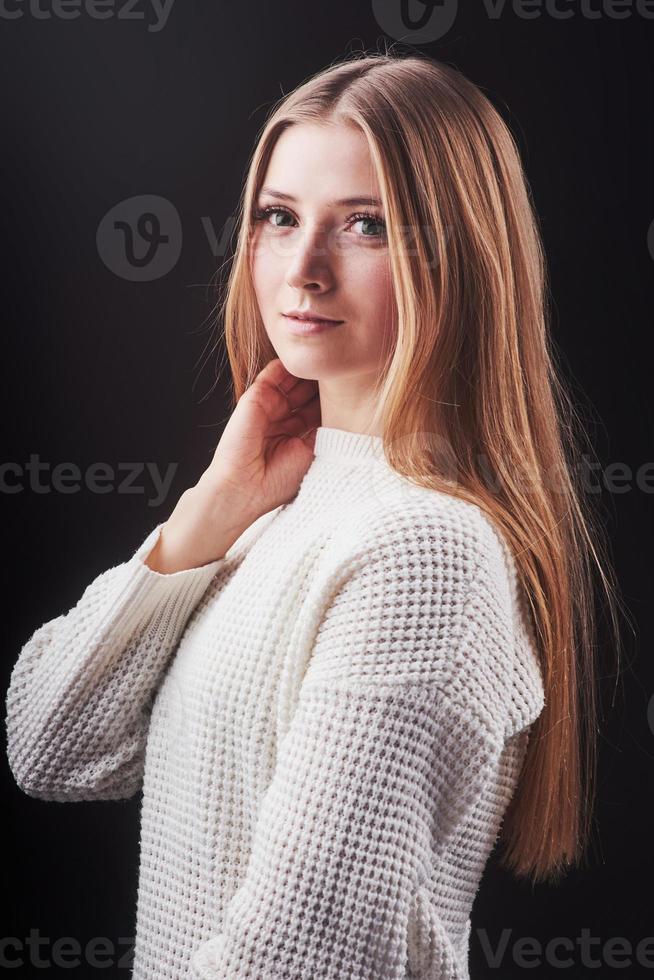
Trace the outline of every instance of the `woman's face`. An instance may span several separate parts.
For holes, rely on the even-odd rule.
[[[285,129],[274,148],[256,204],[251,257],[254,288],[264,326],[277,355],[294,376],[318,380],[323,425],[356,429],[370,410],[370,390],[394,334],[395,318],[389,255],[379,192],[366,140],[355,127],[336,124],[324,125],[301,123]],[[310,336],[292,333],[293,320],[284,315],[299,307],[343,322]]]

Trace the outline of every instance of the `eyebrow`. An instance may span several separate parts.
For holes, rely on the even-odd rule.
[[[353,206],[376,206],[381,207],[382,203],[378,198],[370,197],[351,197],[327,202],[327,205],[331,207],[342,206],[346,207]],[[267,187],[262,187],[259,193],[279,199],[297,203],[297,199],[292,195]]]

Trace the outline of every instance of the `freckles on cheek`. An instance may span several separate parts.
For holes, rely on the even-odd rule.
[[[389,263],[372,263],[366,271],[366,280],[377,289],[381,291],[386,295],[390,290],[392,278],[391,277],[391,271]]]
[[[358,292],[372,297],[378,295],[388,296],[391,291],[392,279],[392,273],[390,259],[387,255],[377,255],[372,248],[368,254],[362,249],[363,254],[347,256],[347,261],[342,262],[337,273],[341,285],[349,292],[354,294]]]

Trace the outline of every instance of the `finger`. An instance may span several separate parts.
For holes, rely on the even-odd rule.
[[[269,426],[267,431],[266,436],[270,438],[275,438],[281,436],[292,437],[298,435],[306,430],[307,426],[305,421],[299,413],[294,415],[290,415],[284,419]]]
[[[255,397],[271,423],[281,421],[316,392],[317,382],[298,378],[286,370],[280,359],[276,358],[269,362],[258,375],[250,389],[251,393],[248,397]]]
[[[312,429],[321,425],[321,406],[319,392],[309,402],[294,414],[302,419],[306,430]]]
[[[255,380],[260,381],[268,385],[274,385],[285,395],[301,380],[288,371],[279,357],[271,359],[267,364],[259,373]]]
[[[306,435],[302,436],[304,443],[313,453],[315,446],[316,432],[318,427],[316,426],[309,430],[309,431]]]
[[[289,407],[289,414],[296,414],[309,405],[315,398],[319,398],[319,393],[318,386],[316,381],[311,380],[298,383],[287,396]]]
[[[268,435],[273,436],[284,434],[288,436],[302,434],[312,426],[320,425],[321,414],[319,393],[316,393],[313,398],[300,409],[275,423],[269,425]]]

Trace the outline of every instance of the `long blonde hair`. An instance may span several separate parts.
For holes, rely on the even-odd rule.
[[[237,242],[228,281],[220,286],[216,322],[222,329],[231,369],[233,406],[275,353],[264,328],[252,284],[248,254],[256,201],[275,142],[288,126],[302,122],[356,125],[366,137],[378,178],[386,224],[397,308],[398,336],[378,383],[378,414],[389,464],[412,481],[478,504],[501,530],[515,558],[537,644],[545,690],[545,706],[531,733],[520,779],[501,826],[502,863],[517,876],[531,876],[534,881],[559,878],[567,864],[579,861],[589,838],[595,794],[599,681],[593,570],[598,571],[610,612],[616,654],[621,646],[617,618],[619,598],[599,523],[587,504],[575,467],[585,434],[570,396],[558,375],[548,325],[545,258],[530,191],[511,132],[487,97],[457,70],[414,51],[405,54],[357,52],[329,66],[275,103],[259,135],[238,206]],[[487,487],[487,470],[502,477],[499,486]],[[455,460],[456,482],[442,473]],[[407,229],[414,229],[409,249],[402,237]]]

